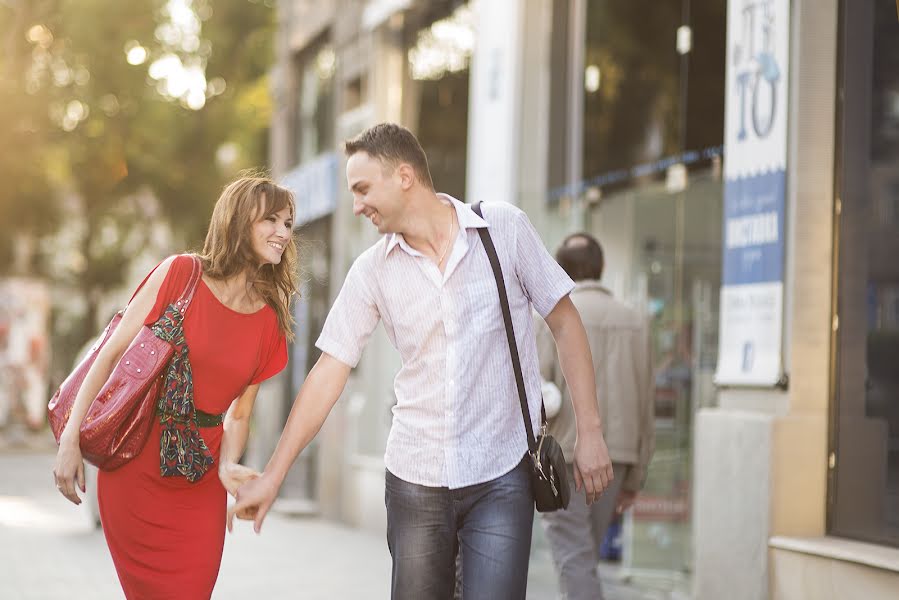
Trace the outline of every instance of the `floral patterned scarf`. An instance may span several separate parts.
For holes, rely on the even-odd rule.
[[[164,384],[157,402],[157,410],[162,428],[160,443],[160,472],[162,476],[184,476],[189,482],[196,482],[208,471],[214,459],[200,434],[194,402],[192,372],[183,327],[184,314],[173,303],[165,311],[163,315],[151,328],[156,336],[174,345],[175,351],[166,371]]]

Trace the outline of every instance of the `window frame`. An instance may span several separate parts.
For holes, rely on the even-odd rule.
[[[870,155],[872,148],[872,99],[875,92],[873,39],[876,20],[875,5],[872,0],[864,8],[853,2],[852,11],[847,0],[839,0],[836,92],[833,225],[832,284],[828,428],[828,459],[826,513],[826,531],[828,535],[899,548],[899,537],[873,533],[862,530],[862,526],[847,520],[840,512],[850,508],[846,500],[840,501],[840,470],[842,465],[840,449],[841,418],[846,408],[843,398],[850,396],[847,392],[852,385],[865,390],[864,403],[868,398],[865,381],[859,381],[860,371],[850,361],[855,354],[846,350],[854,336],[860,335],[852,326],[852,314],[847,311],[849,293],[859,294],[849,277],[856,277],[853,263],[847,261],[868,251],[868,245],[861,249],[849,243],[867,238],[853,233],[857,211],[863,210],[858,199],[871,198],[870,159],[860,160],[859,156]],[[870,359],[865,356],[865,373]],[[867,271],[862,279],[869,282]]]

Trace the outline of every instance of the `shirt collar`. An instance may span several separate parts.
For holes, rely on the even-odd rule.
[[[471,205],[462,202],[446,194],[438,193],[438,197],[446,199],[450,201],[456,209],[459,224],[461,228],[469,229],[472,228],[482,228],[489,227],[489,223],[475,213]]]
[[[489,223],[475,213],[470,205],[464,203],[445,193],[437,193],[438,198],[449,201],[456,210],[457,220],[461,229],[480,228],[489,227]],[[387,237],[385,256],[389,255],[396,246],[400,246],[408,253],[414,256],[420,255],[420,253],[407,244],[401,233],[390,233]]]
[[[397,233],[392,233],[387,235],[387,239],[386,246],[385,256],[389,255],[394,248],[402,243],[406,251],[411,253],[415,250],[410,248],[406,243],[402,235]]]

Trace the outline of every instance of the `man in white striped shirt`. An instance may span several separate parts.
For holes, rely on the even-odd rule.
[[[568,294],[575,285],[547,252],[524,212],[507,203],[484,204],[482,219],[469,206],[434,190],[425,155],[414,135],[396,124],[379,124],[346,143],[348,185],[354,196],[354,214],[366,216],[384,237],[355,260],[316,343],[323,353],[301,388],[275,452],[261,477],[242,487],[229,514],[254,518],[257,532],[292,462],[318,431],[342,391],[371,333],[381,321],[403,364],[395,380],[396,403],[385,456],[388,542],[393,560],[392,599],[452,598],[455,584],[455,558],[461,547],[463,598],[524,599],[533,517],[533,501],[526,457],[528,446],[494,275],[477,230],[487,227],[498,252],[508,296],[534,432],[540,426],[541,384],[531,314],[532,307],[544,317],[554,335],[577,419],[578,438],[573,459],[576,482],[591,504],[611,482],[612,470],[597,408],[593,367],[585,330]]]

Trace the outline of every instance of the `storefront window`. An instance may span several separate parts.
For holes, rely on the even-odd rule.
[[[299,271],[301,275],[300,292],[293,305],[295,339],[288,347],[290,360],[285,383],[288,388],[282,398],[280,421],[282,427],[286,422],[296,397],[308,374],[322,353],[315,345],[328,313],[330,293],[329,277],[330,261],[329,250],[332,246],[332,217],[328,215],[302,225],[294,233],[301,241],[301,251],[299,255]],[[320,439],[313,439],[292,465],[282,488],[281,496],[295,500],[317,502],[319,496],[318,475]]]
[[[297,235],[302,242],[300,255],[300,272],[303,277],[299,296],[294,304],[295,338],[290,347],[290,366],[285,383],[281,419],[285,422],[304,378],[320,356],[320,352],[314,345],[326,317],[330,291],[328,281],[329,259],[328,249],[331,245],[332,218],[330,214],[336,201],[335,172],[328,167],[335,151],[334,118],[336,58],[333,47],[324,36],[303,50],[295,59],[296,85],[293,115],[293,159],[296,166],[282,183],[293,189],[299,202],[296,221],[298,225]],[[319,494],[317,473],[319,441],[315,439],[292,466],[282,488],[282,496],[295,500],[316,502]],[[314,190],[312,201],[308,198],[310,190]]]
[[[586,224],[608,248],[608,284],[629,304],[642,307],[650,318],[655,365],[656,448],[644,489],[625,522],[625,564],[630,570],[689,574],[691,553],[692,423],[695,410],[714,403],[713,377],[717,352],[719,291],[721,279],[722,184],[720,177],[720,151],[724,127],[725,5],[711,0],[669,3],[640,0],[633,2],[587,2],[585,30],[582,174],[587,198],[597,199]]]
[[[838,160],[840,209],[838,216],[838,279],[835,408],[831,466],[829,517],[830,533],[899,547],[899,345],[899,243],[899,38],[895,33],[896,8],[893,3],[863,1],[842,3],[841,11],[840,138]]]
[[[314,46],[308,51],[303,53],[298,61],[298,89],[295,124],[296,164],[302,164],[324,152],[332,150],[334,145],[333,128],[334,124],[333,113],[334,77],[336,67],[335,50],[328,44],[322,43]]]
[[[683,574],[690,571],[692,458],[692,423],[695,410],[714,403],[715,392],[713,382],[717,351],[718,323],[718,300],[721,272],[722,182],[717,168],[691,172],[688,188],[673,193],[662,183],[641,185],[603,197],[588,218],[588,227],[605,246],[607,264],[604,282],[624,303],[644,309],[650,322],[654,358],[656,447],[645,485],[626,521],[625,565],[636,571],[664,571]]]
[[[690,150],[700,150],[721,145],[723,138],[724,109],[723,92],[726,14],[724,3],[712,0],[684,0],[680,2],[661,2],[650,0],[612,1],[588,1],[585,28],[582,177],[586,180],[652,162]]]
[[[408,83],[406,93],[408,100],[406,108],[407,121],[413,128],[428,158],[430,170],[436,190],[464,200],[466,181],[466,160],[470,62],[475,40],[475,9],[472,3],[438,1],[409,14],[407,42]]]
[[[579,222],[602,242],[607,259],[603,283],[621,300],[644,311],[651,324],[656,390],[656,448],[645,487],[625,520],[623,564],[631,572],[687,580],[691,569],[692,422],[696,409],[715,404],[713,378],[717,357],[719,291],[721,284],[722,185],[721,169],[724,123],[726,3],[715,0],[685,0],[678,2],[592,0],[582,3],[555,2],[551,106],[580,108],[580,151],[561,135],[550,136],[548,200],[559,201],[559,210],[583,211]],[[583,39],[583,52],[563,49],[557,37],[562,34]],[[553,115],[553,123],[572,123],[572,119]],[[582,95],[579,102],[569,98],[574,92]]]

